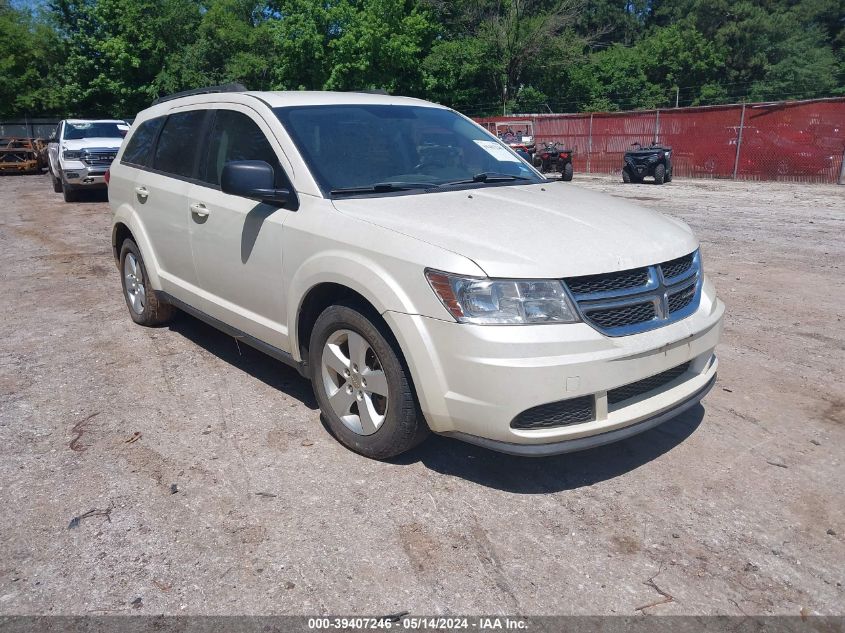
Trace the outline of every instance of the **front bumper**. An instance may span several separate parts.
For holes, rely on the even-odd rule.
[[[459,432],[447,432],[443,434],[486,448],[513,455],[533,457],[551,456],[589,449],[625,439],[646,431],[674,418],[697,404],[710,391],[716,379],[715,373],[707,384],[689,397],[670,408],[644,420],[614,430],[593,435],[544,444],[519,444],[500,441],[474,436]]]
[[[424,416],[432,430],[506,452],[542,455],[581,449],[623,438],[671,418],[701,399],[715,378],[718,363],[713,352],[721,334],[724,305],[716,299],[712,284],[705,280],[699,309],[689,317],[654,330],[624,337],[607,337],[585,324],[522,326],[473,326],[420,316],[388,312],[384,315],[406,356]],[[595,398],[593,420],[548,428],[511,428],[513,419],[529,408],[583,396]],[[688,371],[656,390],[609,405],[607,391],[651,377],[689,362]]]
[[[66,166],[62,171],[64,182],[74,188],[102,188],[107,187],[104,178],[107,167],[90,167],[80,162],[78,168]]]
[[[639,163],[633,162],[627,162],[626,164],[631,172],[636,175],[643,176],[653,175],[655,169],[660,162]]]

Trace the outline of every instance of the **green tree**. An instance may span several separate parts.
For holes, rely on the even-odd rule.
[[[130,115],[147,106],[160,92],[160,86],[167,76],[166,68],[172,58],[180,55],[186,44],[193,39],[200,21],[200,4],[194,0],[49,0],[48,6],[63,47],[64,59],[59,76],[60,99],[78,115]]]
[[[4,42],[0,56],[0,117],[7,118],[25,115],[55,114],[62,112],[63,104],[53,82],[53,71],[60,65],[61,55],[58,38],[54,30],[28,11],[13,7],[8,0],[0,0],[0,41]]]
[[[254,0],[210,0],[204,5],[196,32],[182,48],[181,55],[168,57],[164,71],[157,77],[156,88],[165,93],[188,88],[234,82],[242,83],[252,89],[269,89],[272,85],[275,56],[273,34],[270,28],[266,4]]]

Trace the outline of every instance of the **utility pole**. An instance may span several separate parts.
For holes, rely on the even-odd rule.
[[[655,130],[654,133],[653,145],[656,145],[658,143],[660,130],[660,111],[659,108],[656,112]]]
[[[736,180],[738,173],[738,169],[740,157],[743,134],[746,105],[743,100],[742,106],[740,124],[738,133],[737,144],[733,174],[733,179]]]

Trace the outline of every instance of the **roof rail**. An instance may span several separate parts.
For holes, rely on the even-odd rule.
[[[237,83],[230,83],[213,86],[205,87],[189,90],[179,92],[160,97],[154,100],[152,105],[154,105],[179,98],[189,96],[205,94],[233,92],[244,92],[248,90],[243,84]]]
[[[391,95],[388,91],[384,89],[379,88],[377,89],[370,89],[354,90],[350,92],[363,94],[386,95]]]

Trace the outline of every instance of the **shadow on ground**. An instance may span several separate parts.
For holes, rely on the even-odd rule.
[[[550,457],[533,458],[512,456],[495,452],[446,437],[434,435],[417,448],[390,461],[398,466],[419,463],[436,472],[461,478],[485,486],[519,494],[539,494],[575,489],[618,477],[655,459],[679,445],[695,431],[703,420],[704,408],[698,405],[654,429],[625,440],[590,450]],[[232,366],[293,397],[313,411],[318,408],[310,383],[294,369],[254,349],[192,316],[180,312],[168,327]]]
[[[657,458],[681,443],[701,425],[705,409],[699,404],[660,426],[625,440],[585,451],[550,457],[531,458],[506,455],[440,436],[434,436],[412,451],[393,460],[397,465],[420,462],[432,470],[471,481],[489,487],[520,494],[539,494],[576,489],[620,476]]]
[[[301,376],[297,370],[241,342],[198,319],[178,311],[176,317],[168,326],[170,330],[179,334],[236,368],[249,374],[268,385],[285,393],[298,400],[308,408],[314,410],[318,409],[310,382]]]
[[[98,189],[88,190],[82,189],[77,192],[75,203],[99,203],[108,202],[108,193],[107,189]]]

